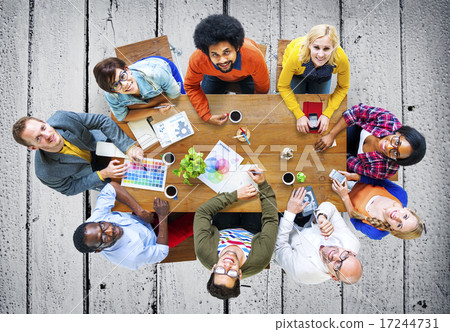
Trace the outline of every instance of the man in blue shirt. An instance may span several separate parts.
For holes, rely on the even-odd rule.
[[[105,186],[97,198],[96,206],[90,218],[76,229],[73,236],[74,245],[81,253],[99,252],[111,262],[134,271],[143,265],[158,263],[165,259],[169,252],[168,239],[168,223],[169,203],[155,197],[154,208],[159,220],[159,232],[157,236],[151,226],[153,219],[153,213],[143,209],[125,189],[117,183],[112,182]],[[134,214],[115,211],[111,212],[116,199],[131,208]]]

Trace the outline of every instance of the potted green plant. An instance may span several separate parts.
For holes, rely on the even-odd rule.
[[[188,180],[192,178],[196,178],[201,174],[205,173],[206,169],[206,165],[203,159],[203,153],[197,153],[193,147],[188,150],[188,154],[180,161],[180,169],[173,169],[173,173],[179,177],[183,174],[184,182],[185,184],[192,185]]]

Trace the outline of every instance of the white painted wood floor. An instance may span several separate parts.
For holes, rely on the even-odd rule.
[[[1,221],[0,234],[0,313],[312,313],[449,313],[449,198],[449,115],[449,86],[448,65],[449,33],[447,1],[387,0],[381,2],[365,0],[245,0],[178,0],[72,0],[50,1],[1,0],[0,4],[1,96],[1,113],[2,117],[0,162],[2,170],[0,200]],[[351,66],[351,85],[348,97],[348,106],[361,102],[391,110],[405,123],[425,133],[428,143],[428,153],[423,161],[402,171],[399,180],[409,194],[409,205],[416,209],[426,224],[427,234],[417,240],[406,242],[390,237],[381,241],[372,241],[358,233],[362,245],[361,256],[364,266],[363,280],[355,286],[341,286],[331,281],[315,286],[296,286],[276,266],[244,281],[241,296],[226,303],[207,295],[206,284],[209,273],[199,262],[190,262],[148,266],[135,272],[117,268],[98,255],[90,255],[87,261],[73,248],[72,232],[86,218],[88,205],[97,193],[66,197],[42,185],[34,175],[34,154],[12,141],[11,126],[20,117],[28,114],[45,120],[58,109],[109,114],[107,104],[94,79],[92,69],[99,60],[114,55],[114,47],[166,34],[172,44],[183,52],[179,57],[179,67],[185,74],[190,54],[194,49],[192,38],[194,27],[203,18],[211,14],[227,12],[241,21],[248,37],[268,46],[266,58],[271,74],[271,94],[275,86],[277,40],[303,36],[314,24],[327,23],[336,25]],[[90,296],[84,299],[89,286]]]

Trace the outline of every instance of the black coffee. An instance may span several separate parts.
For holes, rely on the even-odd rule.
[[[283,178],[286,183],[289,183],[293,181],[294,180],[294,176],[290,173],[287,173],[283,175]]]
[[[237,112],[231,112],[230,116],[233,121],[239,121],[241,118],[241,114]]]
[[[171,186],[167,188],[166,191],[167,195],[170,196],[174,196],[176,193],[176,188],[173,186]]]
[[[166,159],[164,160],[168,163],[170,163],[174,162],[175,158],[173,154],[166,154],[164,158]]]

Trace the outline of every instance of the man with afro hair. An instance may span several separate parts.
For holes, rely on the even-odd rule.
[[[263,55],[254,41],[244,37],[244,29],[238,20],[233,17],[225,15],[211,15],[200,22],[195,29],[194,36],[194,42],[197,50],[191,55],[185,81],[185,90],[192,104],[201,118],[206,122],[218,125],[224,124],[227,119],[227,113],[212,115],[205,94],[224,94],[229,83],[238,83],[243,94],[265,94],[269,91],[270,82],[268,69]]]

